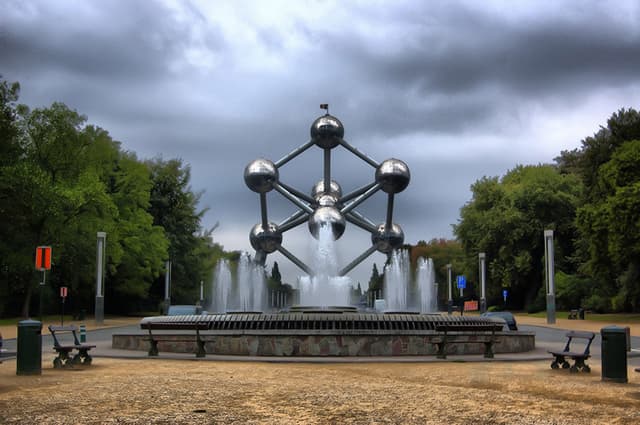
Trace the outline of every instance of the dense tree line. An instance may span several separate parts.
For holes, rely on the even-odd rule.
[[[31,110],[18,102],[20,85],[0,80],[0,316],[30,315],[37,305],[38,291],[43,290],[45,312],[57,311],[58,287],[68,286],[70,309],[92,311],[95,294],[96,235],[99,230],[107,233],[105,301],[105,311],[123,313],[144,309],[155,310],[163,296],[165,260],[172,260],[172,301],[193,303],[197,300],[200,280],[209,279],[216,259],[226,253],[211,241],[211,231],[201,230],[200,221],[204,211],[198,209],[199,194],[190,190],[190,167],[178,159],[164,160],[160,158],[144,161],[112,139],[106,130],[87,123],[87,117],[61,103]],[[50,245],[53,251],[53,265],[44,286],[39,286],[43,274],[34,270],[35,246]]]
[[[499,303],[502,288],[510,288],[510,305],[515,308],[544,309],[545,298],[543,230],[555,230],[556,294],[558,307],[566,309],[582,307],[600,311],[640,311],[640,116],[637,111],[623,109],[614,114],[598,132],[582,141],[580,148],[562,152],[554,165],[517,166],[502,177],[483,177],[472,185],[472,199],[461,208],[460,220],[454,227],[454,232],[465,252],[465,271],[472,281],[478,281],[478,252],[486,252],[488,264],[488,303]]]

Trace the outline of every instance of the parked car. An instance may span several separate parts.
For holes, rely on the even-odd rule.
[[[195,305],[171,305],[168,309],[167,316],[183,315],[199,315],[203,313],[201,306]]]
[[[480,315],[486,317],[496,317],[501,318],[505,321],[507,325],[509,330],[518,331],[516,320],[511,312],[503,311],[497,311],[495,312],[486,312]]]

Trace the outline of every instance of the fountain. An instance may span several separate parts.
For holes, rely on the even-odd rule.
[[[177,342],[163,346],[164,351],[192,351],[197,340],[198,355],[212,354],[267,356],[367,356],[434,355],[443,343],[443,336],[438,329],[469,330],[453,337],[457,344],[446,349],[455,349],[458,354],[482,352],[483,347],[473,329],[493,329],[499,319],[435,314],[437,297],[433,260],[419,258],[415,285],[410,284],[409,257],[407,251],[399,249],[404,241],[404,234],[399,225],[393,222],[394,197],[408,186],[410,178],[409,166],[397,159],[388,159],[379,163],[363,154],[344,140],[344,127],[336,117],[328,114],[328,105],[323,105],[327,112],[312,123],[310,140],[275,163],[264,158],[249,162],[243,174],[248,188],[259,195],[261,220],[251,229],[249,239],[256,252],[252,262],[247,254],[241,255],[236,282],[232,280],[228,262],[222,260],[216,268],[215,298],[211,310],[219,313],[202,316],[149,317],[142,320],[140,328],[150,330],[197,330],[195,343],[181,345]],[[351,283],[346,274],[376,251],[388,255],[388,264],[385,268],[385,295],[388,308],[386,312],[360,311],[349,303]],[[264,312],[264,266],[268,255],[277,251],[305,272],[297,281],[301,305],[279,312]],[[323,176],[308,194],[281,182],[278,170],[312,147],[319,147],[323,153]],[[331,151],[338,147],[342,147],[373,168],[374,181],[343,195],[341,186],[331,178]],[[347,222],[371,234],[371,246],[342,268],[333,243],[345,232]],[[316,240],[313,262],[307,265],[283,246],[283,233],[305,223]],[[379,190],[387,194],[386,220],[376,224],[355,209]],[[267,194],[274,190],[298,208],[295,213],[277,224],[268,219]],[[533,334],[511,332],[501,336],[495,350],[505,352],[526,351],[534,348]],[[144,337],[117,343],[115,336],[113,345],[121,348],[144,347],[149,339]],[[409,306],[416,307],[418,302],[412,299],[416,293],[420,293],[419,312],[407,310]],[[184,341],[184,337],[176,336],[175,341]]]
[[[389,264],[385,266],[384,280],[385,290],[385,299],[387,309],[391,311],[401,311],[407,309],[407,300],[410,280],[409,257],[407,250],[396,250],[392,252]]]
[[[222,313],[233,311],[263,311],[265,304],[264,291],[265,285],[264,268],[252,261],[247,253],[241,253],[237,268],[237,279],[233,280],[229,262],[225,259],[221,259],[216,266],[211,289],[212,299],[208,307],[208,311]]]
[[[421,307],[420,310],[423,313],[433,313],[437,311],[437,286],[435,280],[435,272],[433,262],[430,258],[426,259],[419,257],[417,264],[417,271],[416,276],[417,284],[420,294]]]

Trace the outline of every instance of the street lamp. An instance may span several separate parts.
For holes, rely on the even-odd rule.
[[[486,256],[484,252],[480,252],[479,255],[480,278],[481,282],[480,312],[482,313],[486,312],[487,307],[486,302]]]
[[[553,230],[544,230],[545,250],[545,273],[547,289],[547,323],[552,324],[556,323],[555,312],[555,293],[554,270],[555,269],[554,262],[554,241]]]
[[[165,272],[165,293],[164,302],[166,310],[167,313],[169,308],[171,304],[170,296],[171,272],[171,261],[167,260],[165,264],[166,271]]]
[[[95,316],[95,324],[102,324],[104,320],[104,269],[106,257],[106,232],[97,232],[96,282]]]
[[[448,288],[448,314],[451,315],[453,310],[452,288],[452,264],[447,264],[446,266],[447,270]]]

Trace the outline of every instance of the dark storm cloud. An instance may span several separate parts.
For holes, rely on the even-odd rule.
[[[371,14],[382,32],[389,31],[398,38],[371,43],[368,34],[325,33],[318,38],[335,57],[349,58],[348,65],[337,65],[346,74],[344,80],[363,90],[348,93],[349,100],[358,107],[374,104],[385,106],[372,109],[361,119],[377,123],[387,133],[428,128],[433,131],[450,131],[463,130],[475,125],[490,125],[498,112],[513,109],[513,96],[519,97],[520,102],[541,100],[561,93],[571,102],[577,93],[584,95],[584,88],[617,88],[638,80],[640,65],[640,35],[632,20],[626,22],[591,3],[584,10],[574,13],[567,7],[564,15],[514,21],[501,16],[451,4],[434,8],[432,2],[417,2],[411,9],[395,13],[393,18],[379,14]],[[340,86],[340,78],[336,75],[335,84]]]
[[[215,234],[228,249],[249,249],[247,232],[259,218],[259,196],[247,189],[241,175],[246,164],[258,156],[277,160],[309,139],[309,125],[321,112],[316,105],[326,102],[345,125],[345,139],[378,162],[393,156],[407,161],[412,171],[412,184],[396,198],[396,221],[404,228],[407,242],[451,235],[451,225],[457,221],[460,207],[470,199],[469,185],[484,175],[501,175],[520,162],[550,161],[561,149],[539,147],[555,134],[531,134],[533,125],[543,123],[557,129],[572,112],[585,116],[568,134],[575,145],[607,118],[584,107],[592,99],[609,113],[622,106],[639,107],[633,96],[640,86],[640,52],[639,7],[633,3],[575,2],[451,2],[447,1],[341,2],[278,3],[125,1],[6,1],[0,14],[0,75],[22,84],[22,101],[31,106],[46,106],[58,100],[86,115],[140,157],[180,158],[192,168],[192,189],[202,191],[201,206],[210,208],[203,225],[221,224]],[[283,181],[305,192],[322,176],[322,154],[315,147],[281,170]],[[373,180],[373,168],[350,162],[352,158],[337,148],[334,156],[335,174],[346,192]],[[385,220],[386,197],[379,193],[359,209],[375,222]],[[269,194],[269,218],[278,223],[294,210],[277,194]],[[361,245],[348,253],[352,256],[362,251]]]
[[[170,9],[155,1],[126,1],[110,0],[97,2],[81,2],[76,4],[49,2],[32,2],[10,1],[4,6],[9,15],[1,19],[0,46],[2,50],[4,68],[39,73],[55,71],[66,73],[71,77],[89,77],[95,81],[124,81],[127,86],[169,75],[171,63],[189,44],[191,37],[188,24],[178,22]],[[214,49],[221,44],[218,40],[210,39],[209,47]]]

